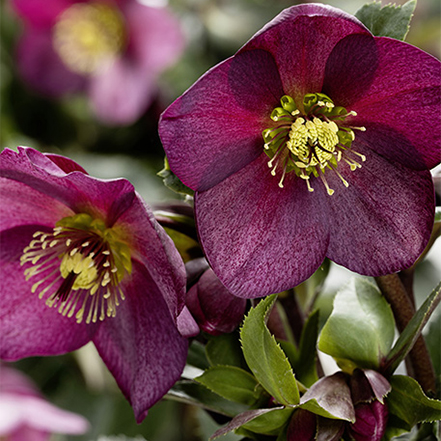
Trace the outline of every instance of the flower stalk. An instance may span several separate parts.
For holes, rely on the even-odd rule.
[[[377,277],[376,281],[382,293],[391,306],[396,321],[397,327],[401,334],[415,313],[415,309],[402,282],[397,274],[391,274],[389,275]],[[435,392],[436,388],[436,383],[434,371],[430,356],[426,345],[422,335],[420,335],[409,354],[409,360],[412,372],[407,372],[418,381],[422,388],[426,393]]]

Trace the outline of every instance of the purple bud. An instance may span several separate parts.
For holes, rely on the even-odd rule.
[[[349,426],[348,431],[351,437],[356,441],[380,441],[384,434],[386,428],[388,415],[388,410],[386,405],[376,400],[370,403],[362,403],[355,406],[356,419],[355,423]]]
[[[232,332],[242,321],[246,306],[246,299],[241,298],[234,296],[225,288],[211,269],[207,269],[202,275],[196,284],[191,287],[187,293],[186,298],[186,304],[191,313],[201,329],[211,335],[217,335]]]
[[[317,417],[314,413],[301,409],[299,409],[294,413],[289,425],[287,433],[287,441],[314,441],[317,429]]]

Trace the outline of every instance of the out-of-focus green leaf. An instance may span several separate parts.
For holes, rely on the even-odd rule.
[[[390,414],[394,415],[405,423],[405,428],[409,430],[418,423],[425,422],[432,422],[441,419],[441,401],[428,398],[424,393],[416,380],[408,376],[400,375],[395,375],[390,378],[390,382],[392,389],[388,395],[386,400]]]
[[[176,383],[175,384],[166,395],[167,398],[194,405],[228,416],[232,417],[247,410],[248,406],[238,403],[230,401],[211,391],[201,384],[194,381],[183,380]]]
[[[244,356],[247,363],[252,372],[264,389],[278,402],[285,405],[296,404],[299,402],[299,393],[294,375],[290,364],[285,354],[269,331],[265,323],[269,313],[277,298],[275,294],[261,301],[256,307],[251,309],[244,321],[241,331],[241,339]]]
[[[205,372],[194,380],[204,385],[210,390],[227,399],[233,401],[247,405],[251,405],[256,402],[257,398],[256,393],[256,388],[258,384],[257,380],[249,373],[237,367],[229,366],[214,366],[205,371]]]
[[[252,432],[268,435],[277,435],[289,419],[294,409],[290,407],[275,407],[277,408],[257,409],[249,410],[238,415],[228,424],[214,433],[210,440],[215,439],[234,430],[242,427]]]
[[[363,278],[354,278],[341,290],[337,294],[334,300],[334,308],[323,328],[319,338],[318,347],[321,351],[336,358],[342,369],[351,371],[354,367],[378,369],[381,361],[389,351],[394,337],[394,318],[390,306],[373,283]]]
[[[384,36],[394,38],[400,40],[404,40],[409,30],[410,24],[416,5],[416,0],[410,0],[400,7],[392,3],[382,7],[381,2],[374,2],[366,4],[356,12],[355,16],[376,36]]]
[[[318,333],[319,312],[315,310],[308,318],[303,328],[300,341],[297,361],[293,368],[297,378],[303,384],[308,387],[315,383],[318,379],[316,366],[317,358],[317,348],[316,350]]]
[[[190,343],[187,359],[187,364],[198,368],[203,370],[208,369],[210,365],[208,361],[205,352],[205,346],[196,340],[195,340]]]
[[[207,358],[211,366],[224,365],[234,366],[242,368],[247,368],[246,363],[244,359],[237,332],[227,334],[223,334],[218,336],[211,336],[205,348]]]
[[[414,344],[431,315],[441,300],[441,282],[432,292],[410,321],[400,336],[391,350],[387,355],[383,363],[385,368],[390,374],[394,372],[397,367],[401,363],[412,348]]]

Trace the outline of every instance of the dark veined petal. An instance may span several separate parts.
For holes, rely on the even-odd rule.
[[[262,131],[271,123],[269,117],[273,108],[278,104],[283,91],[275,62],[269,53],[259,50],[244,52],[214,67],[203,76],[183,95],[174,102],[163,114],[160,122],[159,131],[171,169],[189,187],[200,191],[208,189],[251,162],[263,151]]]
[[[32,293],[31,288],[34,282],[25,280],[24,270],[20,265],[20,257],[24,249],[30,242],[33,234],[36,230],[36,225],[13,228],[1,233],[0,265],[1,269],[0,290],[2,296],[0,312],[0,358],[11,361],[26,357],[63,354],[77,349],[90,341],[97,328],[94,324],[78,324],[75,320],[64,317],[54,308],[46,307],[44,300],[40,300],[37,293]]]
[[[137,421],[141,422],[146,415],[149,408],[167,393],[170,387],[179,379],[185,364],[188,344],[186,339],[179,334],[171,317],[167,306],[161,295],[160,291],[141,263],[135,261],[132,276],[123,288],[126,293],[126,300],[121,304],[115,317],[102,323],[93,340],[100,354],[107,366],[114,376],[119,386],[132,405]]]
[[[412,265],[424,249],[429,239],[433,223],[435,203],[433,185],[430,172],[407,169],[398,163],[390,162],[355,141],[355,150],[366,156],[366,161],[361,168],[351,172],[348,167],[340,167],[339,171],[349,183],[349,188],[344,188],[338,177],[329,173],[329,185],[337,191],[328,199],[330,220],[330,240],[327,257],[351,270],[363,275],[376,276],[390,274]]]
[[[321,91],[323,82],[326,63],[329,55],[340,40],[351,34],[361,34],[370,35],[369,31],[354,17],[340,10],[326,5],[313,4],[294,6],[285,10],[270,22],[245,45],[242,50],[246,50],[258,48],[266,50],[272,54],[277,64],[285,93],[291,96],[300,102],[305,94]]]
[[[115,225],[119,225],[129,230],[131,239],[131,247],[133,251],[133,258],[143,263],[150,276],[155,282],[159,291],[169,307],[171,317],[175,320],[183,308],[185,299],[186,276],[184,264],[173,242],[156,220],[151,210],[137,194],[131,205],[118,219]]]
[[[6,148],[0,155],[0,176],[9,180],[20,182],[60,202],[76,212],[84,212],[104,218],[110,226],[130,206],[135,195],[134,189],[131,183],[125,179],[105,180],[95,178],[78,171],[73,172],[68,174],[47,156],[31,148],[19,147],[19,151],[15,152]]]
[[[292,288],[306,279],[317,269],[324,259],[329,239],[328,235],[329,221],[326,206],[326,193],[323,186],[317,185],[313,195],[308,192],[305,182],[293,173],[286,175],[283,189],[278,187],[279,178],[271,176],[266,155],[262,154],[258,159],[213,188],[204,192],[196,192],[195,203],[196,219],[202,247],[215,273],[232,294],[247,298],[259,297]]]
[[[409,168],[420,169],[431,169],[441,161],[441,62],[428,54],[406,43],[384,37],[376,39],[378,54],[378,65],[374,80],[367,93],[350,108],[359,114],[353,119],[354,125],[366,127],[366,131],[357,135],[360,139],[365,141],[371,148],[388,159],[398,161]],[[381,126],[391,128],[391,130],[381,130]],[[354,78],[353,82],[358,83],[358,78]]]
[[[17,226],[24,225],[43,225],[52,228],[58,220],[64,217],[73,215],[74,213],[70,208],[50,196],[40,192],[27,185],[17,181],[0,177],[0,231],[4,231]]]

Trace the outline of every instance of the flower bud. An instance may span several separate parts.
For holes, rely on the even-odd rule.
[[[356,419],[355,423],[351,424],[348,429],[350,436],[356,441],[380,441],[384,434],[386,428],[388,416],[388,410],[386,405],[375,400],[370,403],[361,403],[355,406]]]
[[[287,441],[314,441],[317,429],[317,416],[313,413],[302,409],[298,409],[293,415],[290,422],[287,433]]]
[[[211,335],[217,335],[232,332],[242,321],[246,306],[246,299],[241,298],[234,296],[225,288],[210,268],[203,273],[199,279],[188,291],[186,297],[186,305],[201,329]]]

